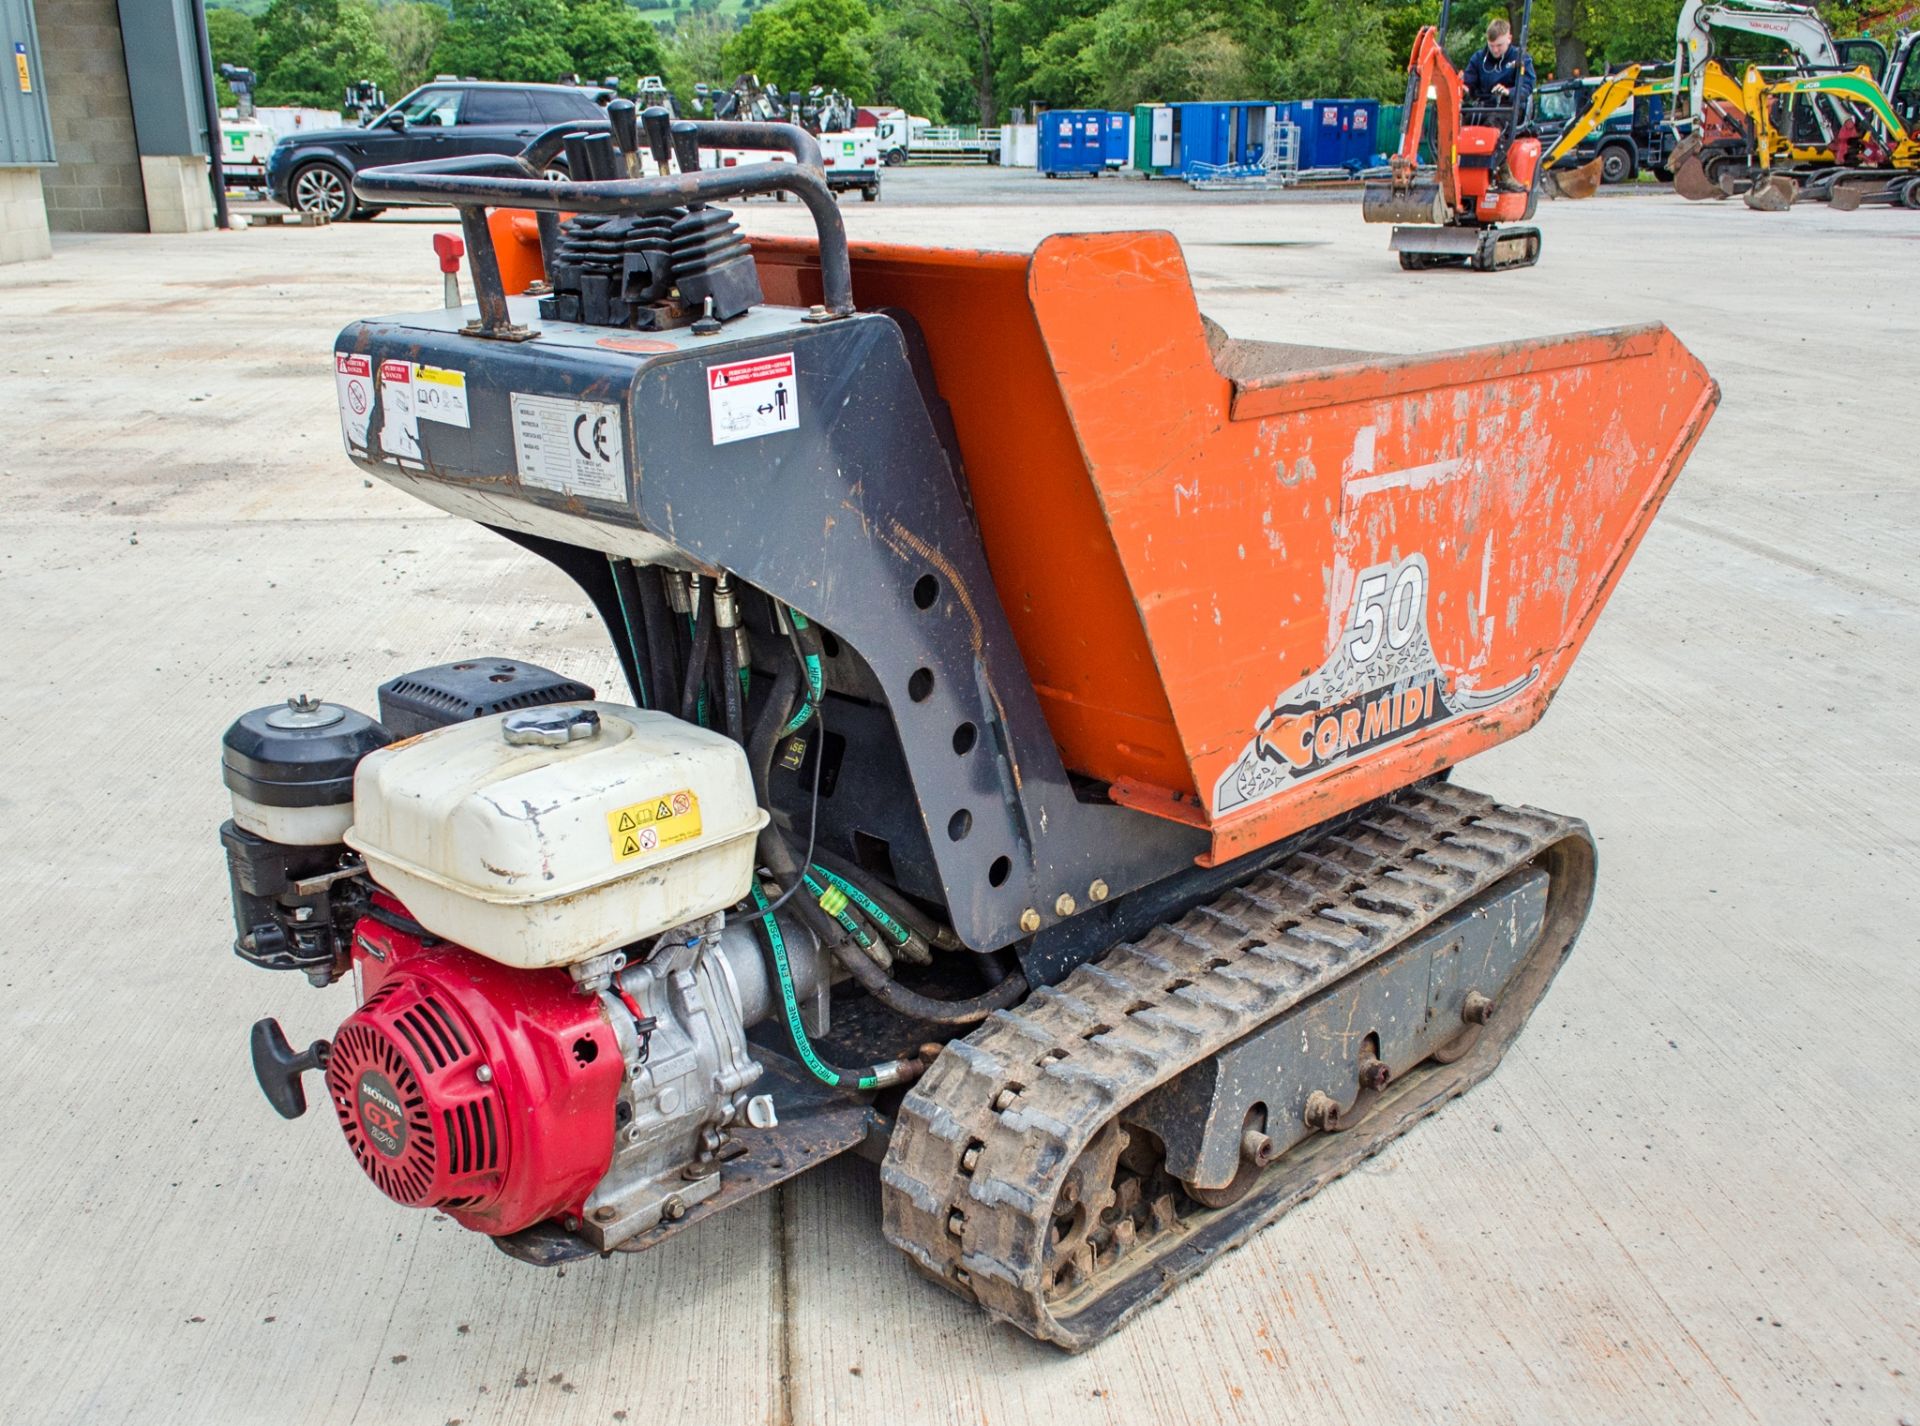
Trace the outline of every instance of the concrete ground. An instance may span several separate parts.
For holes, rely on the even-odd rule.
[[[245,1027],[272,1012],[298,1041],[332,1032],[352,995],[249,969],[230,955],[216,740],[238,711],[305,690],[367,707],[390,674],[480,649],[535,658],[611,688],[611,653],[569,585],[501,541],[363,481],[341,454],[327,353],[346,319],[433,304],[440,290],[422,218],[193,237],[64,239],[53,262],[0,270],[0,614],[5,742],[0,1091],[0,1421],[29,1423],[958,1422],[1896,1422],[1920,1420],[1919,775],[1911,718],[1920,701],[1920,484],[1911,401],[1920,213],[1807,209],[1771,216],[1654,194],[1543,208],[1544,262],[1512,275],[1402,274],[1348,200],[1207,202],[1175,188],[905,172],[880,204],[846,208],[855,235],[1018,246],[1056,229],[1164,225],[1183,239],[1205,309],[1236,334],[1407,351],[1663,318],[1723,383],[1723,405],[1543,726],[1462,771],[1465,783],[1590,818],[1603,847],[1600,899],[1575,956],[1496,1077],[1088,1355],[1069,1359],[988,1322],[915,1276],[880,1236],[874,1170],[846,1160],[649,1253],[548,1273],[516,1264],[441,1217],[397,1208],[366,1184],[323,1117],[280,1122],[250,1082]],[[748,204],[750,227],[797,231],[801,212]]]

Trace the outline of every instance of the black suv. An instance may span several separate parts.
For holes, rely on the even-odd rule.
[[[353,198],[352,175],[363,169],[404,162],[487,153],[516,154],[534,137],[553,124],[605,117],[601,104],[608,92],[567,86],[438,81],[420,87],[363,127],[298,132],[279,141],[267,163],[267,179],[273,198],[297,210],[325,214],[329,219],[368,218],[378,211]],[[564,160],[557,160],[551,176],[564,176]]]

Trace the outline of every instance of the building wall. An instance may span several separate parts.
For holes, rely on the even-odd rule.
[[[41,170],[34,168],[10,168],[0,168],[0,265],[52,256],[47,217],[42,197]]]
[[[56,231],[148,232],[148,210],[116,0],[59,0],[39,7],[38,28],[58,164],[42,176],[49,225]]]

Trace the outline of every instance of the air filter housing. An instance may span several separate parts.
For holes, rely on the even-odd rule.
[[[381,722],[393,739],[406,739],[442,726],[509,711],[564,702],[592,700],[596,694],[591,687],[546,668],[510,658],[489,656],[465,659],[403,674],[380,686],[378,694]]]

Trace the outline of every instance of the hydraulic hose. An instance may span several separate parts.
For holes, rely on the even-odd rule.
[[[727,736],[744,746],[747,736],[738,657],[731,631],[723,631],[723,636],[717,640],[720,665],[719,677],[722,713],[722,726]]]
[[[948,928],[937,924],[892,889],[882,886],[877,889],[865,885],[861,888],[897,921],[929,945],[944,950],[971,950]],[[835,855],[817,851],[815,861],[845,886],[850,879],[862,875],[859,870]]]
[[[675,679],[673,628],[671,612],[661,580],[662,570],[647,566],[643,576],[636,570],[636,592],[641,622],[645,632],[656,707],[671,712]]]
[[[951,1002],[925,996],[899,985],[870,957],[847,927],[804,889],[793,898],[800,916],[868,994],[903,1016],[939,1024],[972,1024],[1024,997],[1028,988],[1025,976],[1015,973],[979,996]],[[768,787],[772,757],[778,741],[810,719],[817,708],[822,685],[818,632],[796,611],[788,611],[799,659],[798,664],[783,662],[749,745],[749,765],[762,806],[770,806]],[[758,837],[758,857],[780,887],[790,889],[806,880],[803,866],[776,825],[770,820]],[[808,696],[801,710],[782,724],[780,720],[796,694],[801,669],[808,682]]]
[[[768,782],[774,752],[798,690],[802,674],[798,662],[782,660],[769,693],[767,703],[755,725],[748,746],[748,760],[760,806],[771,808]]]
[[[780,730],[780,737],[799,731],[817,713],[824,695],[823,644],[818,630],[800,612],[788,608],[787,613],[797,657],[803,666],[807,684],[806,701]]]
[[[653,678],[650,653],[645,638],[639,607],[639,597],[633,566],[628,561],[609,555],[608,560],[612,582],[624,625],[634,678],[634,690],[639,707],[656,707],[649,695],[649,689],[659,689]]]
[[[706,680],[707,657],[715,626],[714,600],[710,596],[700,599],[692,633],[692,641],[684,680],[681,687],[680,717],[684,722],[695,723],[702,690]]]
[[[795,898],[798,908],[823,945],[827,946],[864,991],[900,1015],[937,1024],[954,1025],[977,1023],[996,1010],[1007,1008],[1025,996],[1029,987],[1024,976],[1017,972],[982,994],[961,1001],[931,998],[902,986],[881,969],[817,900],[804,896]],[[780,833],[770,822],[760,837],[761,856],[778,884],[790,887],[800,875],[799,864]]]
[[[985,992],[963,1000],[945,1000],[924,996],[897,983],[870,958],[848,936],[822,933],[823,940],[859,985],[882,1004],[904,1016],[941,1025],[975,1024],[995,1011],[1008,1008],[1026,996],[1029,987],[1024,975],[1016,972]],[[818,904],[808,900],[804,905],[812,908]],[[838,930],[837,923],[828,920],[828,925]]]
[[[815,1050],[804,1027],[782,933],[776,916],[768,914],[759,917],[762,947],[768,958],[772,977],[779,990],[783,1022],[797,1055],[813,1076],[832,1087],[866,1092],[913,1081],[924,1071],[924,1063],[918,1059],[892,1061],[857,1070],[841,1069],[823,1060]],[[757,883],[750,891],[756,910],[765,911],[770,904]]]

